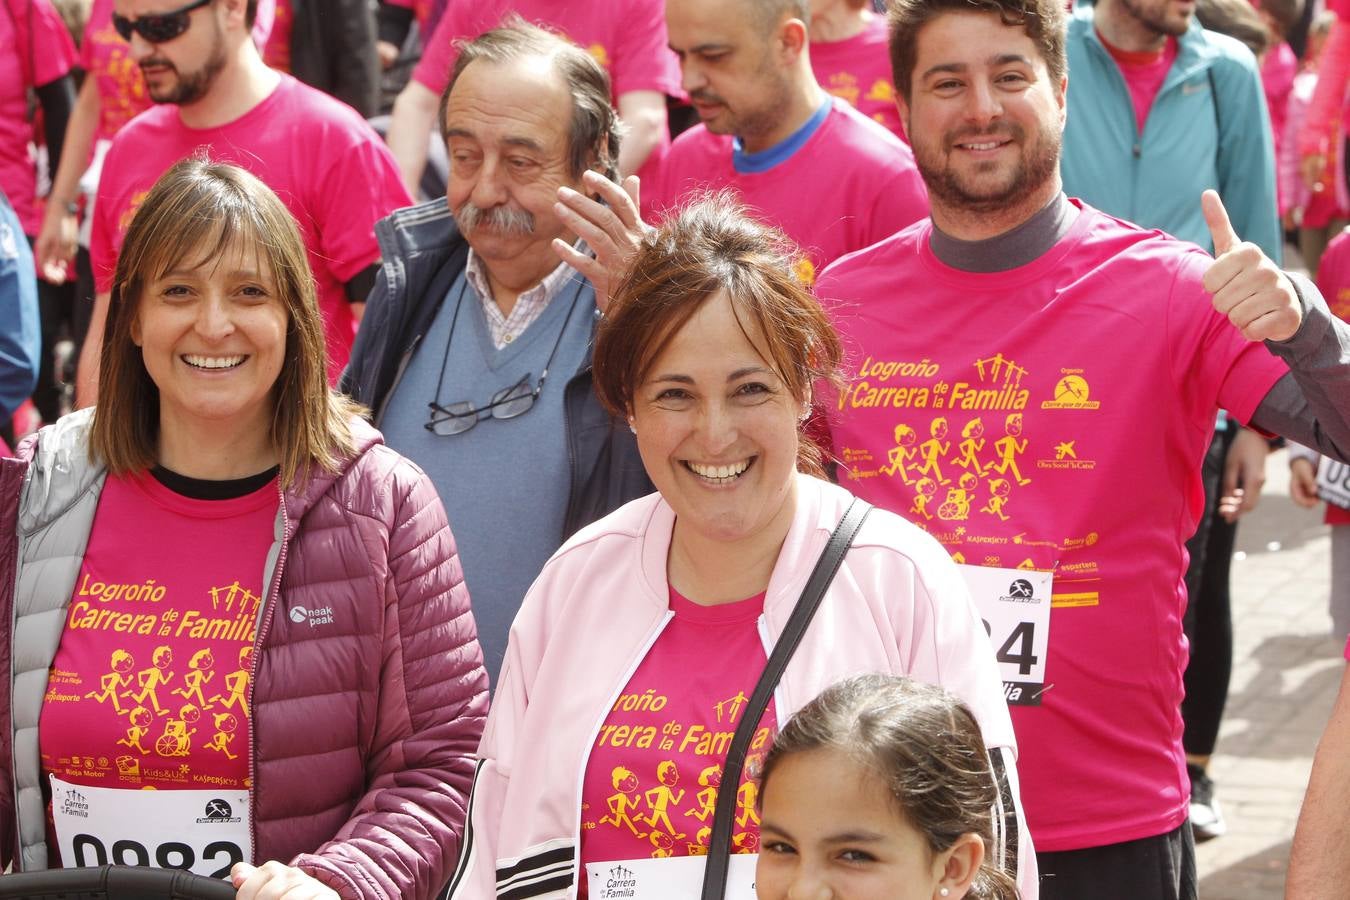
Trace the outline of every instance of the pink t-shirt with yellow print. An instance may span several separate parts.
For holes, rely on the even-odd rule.
[[[39,725],[39,745],[44,770],[70,783],[96,787],[182,789],[247,788],[249,732],[248,690],[265,561],[272,542],[280,495],[275,481],[246,496],[229,500],[195,500],[175,493],[150,477],[109,477],[106,481],[49,680]]]
[[[647,858],[705,855],[728,746],[768,658],[758,630],[765,594],[719,606],[700,606],[670,589],[670,607],[674,615],[637,668],[605,720],[588,761],[582,795],[582,897],[587,896],[584,864]],[[733,829],[734,852],[759,852],[759,821],[756,791],[758,769],[776,731],[776,712],[771,700],[754,738],[737,791],[737,813]]]
[[[1203,507],[1199,470],[1219,406],[1245,422],[1287,366],[1218,315],[1200,281],[1211,259],[1197,248],[1084,208],[1064,238],[1036,261],[1007,271],[977,275],[944,265],[931,250],[932,222],[921,223],[826,270],[816,286],[847,346],[847,390],[821,399],[828,408],[840,483],[864,499],[908,518],[937,538],[960,563],[1055,572],[1042,705],[1010,707],[1019,747],[1018,767],[1027,820],[1039,851],[1057,851],[1119,842],[1167,832],[1184,822],[1188,808],[1179,704],[1188,649],[1181,629],[1187,540]]]

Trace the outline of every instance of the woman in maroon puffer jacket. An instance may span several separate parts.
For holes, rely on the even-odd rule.
[[[117,269],[96,409],[70,415],[22,444],[18,459],[0,461],[0,607],[0,649],[12,681],[0,696],[0,846],[18,870],[115,862],[181,868],[233,880],[242,898],[427,898],[443,885],[459,851],[466,800],[486,708],[487,682],[452,537],[435,490],[420,470],[384,445],[351,403],[327,389],[322,327],[299,230],[275,195],[243,170],[191,159],[174,167],[150,192],[131,223]]]

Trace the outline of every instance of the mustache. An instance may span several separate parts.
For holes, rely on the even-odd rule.
[[[466,235],[481,227],[487,227],[503,234],[529,235],[534,233],[535,223],[533,214],[528,211],[506,206],[499,206],[483,209],[467,201],[454,211],[454,218],[461,232]]]
[[[977,142],[981,139],[990,139],[1016,141],[1025,140],[1025,130],[1019,125],[1012,123],[996,123],[982,128],[968,128],[948,134],[947,139],[949,147],[960,143]]]
[[[138,62],[138,67],[143,70],[149,67],[163,67],[173,69],[177,68],[167,59],[159,57],[149,57]]]
[[[725,105],[725,100],[718,95],[706,89],[699,89],[689,93],[690,100],[700,102],[707,104],[718,104]]]

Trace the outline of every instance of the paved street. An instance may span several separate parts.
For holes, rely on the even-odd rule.
[[[1341,644],[1327,637],[1330,621],[1327,612],[1329,543],[1321,512],[1297,508],[1287,497],[1287,459],[1282,451],[1270,458],[1267,483],[1259,508],[1241,522],[1232,579],[1235,626],[1235,671],[1219,744],[1210,769],[1230,829],[1227,835],[1197,848],[1202,900],[1279,900],[1282,896],[1288,853],[1315,746],[1336,692],[1342,671]]]

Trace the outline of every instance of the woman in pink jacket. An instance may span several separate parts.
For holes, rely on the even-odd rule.
[[[643,241],[600,326],[593,359],[596,388],[604,405],[630,423],[656,494],[637,500],[578,533],[555,554],[529,592],[515,623],[480,754],[464,858],[452,884],[453,897],[697,897],[718,794],[736,797],[728,897],[750,897],[759,835],[756,770],[781,722],[835,680],[866,671],[905,674],[942,686],[968,703],[982,726],[1002,788],[990,856],[1020,878],[1024,897],[1036,897],[1035,868],[1018,812],[1013,734],[991,648],[957,568],[936,541],[898,517],[874,508],[860,530],[755,729],[743,779],[729,784],[721,777],[727,749],[766,662],[826,541],[853,497],[823,479],[820,453],[803,434],[815,381],[834,378],[842,350],[823,310],[798,282],[782,238],[725,203],[707,202],[687,209]]]
[[[474,751],[481,734],[487,684],[454,544],[439,500],[422,471],[384,446],[353,404],[328,390],[322,326],[301,235],[282,203],[259,180],[237,168],[188,159],[169,170],[140,205],[119,258],[103,355],[101,404],[41,430],[0,466],[0,590],[9,681],[0,697],[0,850],[16,870],[118,863],[183,869],[233,881],[241,898],[426,898],[443,885],[458,851]]]

